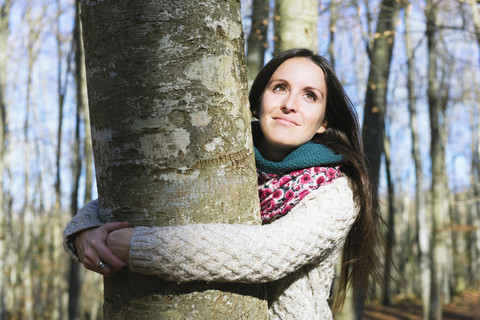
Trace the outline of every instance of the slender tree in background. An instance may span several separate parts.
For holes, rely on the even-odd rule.
[[[76,107],[75,136],[74,148],[73,175],[73,184],[71,198],[71,216],[75,215],[78,210],[78,195],[80,176],[82,165],[82,158],[80,155],[80,122],[82,118],[85,119],[85,114],[88,114],[84,52],[83,47],[80,17],[80,5],[79,0],[75,0],[75,19],[73,35],[73,50],[75,58]],[[68,299],[68,319],[73,320],[77,319],[79,315],[79,311],[81,307],[80,300],[82,285],[82,273],[79,264],[70,259]],[[84,156],[86,164],[86,170],[85,177],[87,181],[85,191],[85,203],[91,200],[91,165],[91,152],[85,156],[85,151],[90,146],[91,151],[91,139],[88,142],[86,137],[91,138],[89,134],[90,127],[85,125]]]
[[[369,164],[369,173],[375,189],[378,189],[380,162],[384,146],[383,138],[385,127],[385,118],[387,102],[387,87],[395,35],[396,20],[398,15],[399,5],[396,0],[382,0],[380,7],[380,11],[378,16],[376,33],[375,33],[372,47],[369,51],[370,65],[365,102],[362,135],[364,145],[363,148]],[[356,316],[359,320],[363,312],[363,301],[365,300],[360,298],[356,303]]]
[[[285,50],[295,48],[308,48],[315,52],[318,52],[318,33],[317,29],[318,19],[318,1],[314,0],[276,0],[274,11],[274,51],[276,55]]]
[[[369,52],[370,66],[365,103],[362,134],[364,145],[364,150],[370,166],[370,175],[375,186],[378,186],[379,177],[380,161],[383,150],[383,133],[385,125],[385,117],[387,97],[387,87],[395,35],[396,20],[398,15],[399,7],[398,2],[394,0],[383,0],[380,6],[380,10],[377,22],[377,27],[371,51]]]
[[[428,47],[428,86],[427,91],[429,110],[431,142],[430,148],[432,180],[431,185],[431,201],[432,231],[432,279],[431,284],[430,319],[438,320],[442,319],[442,291],[446,284],[448,272],[448,249],[447,245],[448,237],[449,214],[448,209],[448,189],[445,183],[445,147],[443,137],[442,126],[444,122],[445,110],[447,98],[441,89],[438,79],[438,43],[439,39],[437,25],[437,20],[438,2],[431,0],[427,0],[425,9],[426,19],[426,32]]]
[[[329,60],[332,66],[335,66],[335,43],[334,38],[335,40],[336,24],[338,19],[337,6],[337,1],[339,0],[332,0],[330,4],[330,10],[329,31],[329,47],[328,45]]]
[[[478,3],[476,0],[467,0],[470,5],[471,8],[472,18],[474,26],[475,34],[478,45],[480,46],[480,17]],[[479,63],[480,61],[480,52],[479,54]]]
[[[80,127],[81,117],[80,117],[82,105],[77,104],[75,122],[75,134],[73,150],[73,162],[72,169],[73,183],[71,197],[71,212],[73,216],[78,210],[78,194],[80,182],[80,176],[82,164],[82,160],[80,154]],[[70,261],[69,282],[69,286],[68,318],[71,320],[78,318],[79,306],[79,298],[81,291],[81,276],[79,263],[78,264],[72,260]]]
[[[476,125],[474,121],[472,124],[472,150],[472,178],[471,182],[474,196],[475,199],[480,199],[480,146],[479,148],[480,140],[480,120]],[[472,208],[473,213],[472,224],[474,227],[473,235],[472,256],[477,259],[474,263],[475,267],[473,271],[474,280],[479,280],[480,276],[478,276],[480,268],[480,201],[477,200],[476,204]],[[468,0],[470,6],[478,48],[480,48],[480,21],[479,6],[477,0]],[[480,103],[480,95],[479,84],[475,80],[475,95],[477,119],[480,112],[478,106]],[[472,122],[475,118],[475,110],[472,108],[472,115],[470,118]],[[479,51],[478,60],[480,64],[480,53]]]
[[[56,4],[57,6],[56,23],[57,28],[56,33],[57,55],[57,83],[58,105],[58,116],[57,139],[56,158],[55,165],[56,169],[55,186],[54,185],[55,193],[55,206],[54,210],[57,212],[60,211],[61,205],[61,168],[60,164],[62,140],[63,113],[65,97],[66,93],[67,83],[62,81],[64,76],[63,71],[63,55],[62,46],[63,42],[60,27],[60,19],[62,12],[60,0],[56,0]]]
[[[68,86],[69,69],[70,69],[69,55],[65,55],[62,48],[64,42],[61,30],[61,16],[63,12],[60,0],[56,0],[57,9],[56,14],[56,31],[57,59],[57,91],[58,107],[57,142],[55,164],[56,172],[54,188],[55,192],[55,201],[52,218],[51,229],[49,236],[53,245],[50,248],[50,255],[49,260],[53,262],[60,260],[60,256],[62,252],[61,238],[57,236],[62,232],[61,196],[62,198],[61,185],[61,165],[60,163],[61,157],[63,129],[64,107],[65,98]],[[64,319],[63,295],[59,284],[64,281],[62,274],[55,272],[55,268],[52,268],[52,274],[50,278],[48,292],[50,292],[47,307],[52,319]],[[64,70],[65,60],[67,61],[66,70]]]
[[[34,233],[32,221],[34,220],[34,209],[30,194],[30,183],[31,179],[29,167],[30,163],[29,155],[31,151],[30,138],[30,121],[32,100],[31,100],[33,68],[37,60],[39,51],[40,37],[42,33],[43,25],[41,19],[33,9],[34,3],[29,2],[26,9],[25,16],[28,26],[27,63],[26,97],[25,102],[25,113],[23,130],[24,146],[24,197],[20,229],[19,233],[24,235],[23,240],[18,244],[16,249],[19,254],[19,261],[23,262],[14,268],[19,268],[17,275],[18,278],[17,283],[21,284],[22,290],[17,292],[14,297],[16,306],[21,305],[26,319],[33,319],[34,315],[34,308],[32,262],[33,258],[30,254]]]
[[[265,52],[268,46],[267,37],[267,31],[268,27],[270,6],[268,0],[253,0],[251,19],[251,30],[247,42],[247,67],[248,83],[249,88],[262,67],[263,68]]]
[[[472,134],[471,141],[472,158],[471,163],[471,167],[472,173],[470,182],[472,187],[471,192],[473,196],[473,199],[480,199],[480,121],[478,115],[480,111],[478,104],[474,104],[469,108],[470,118],[470,126]],[[471,260],[470,263],[470,283],[477,283],[480,279],[480,201],[477,201],[471,205],[469,217],[468,225],[473,227],[472,233],[470,239],[471,239],[468,243]],[[478,97],[480,90],[478,87],[478,83],[476,83],[477,87],[476,92]]]
[[[92,136],[101,217],[106,220],[131,221],[132,225],[171,225],[217,221],[231,223],[259,223],[258,198],[247,101],[247,83],[243,35],[240,16],[240,3],[236,1],[137,1],[132,6],[128,0],[98,2],[84,1],[81,6],[83,27]],[[207,283],[170,283],[155,277],[131,273],[121,273],[105,280],[105,299],[104,310],[106,319],[139,319],[232,318],[266,319],[266,306],[263,299],[264,287],[259,285]]]
[[[0,320],[5,320],[7,316],[6,303],[6,275],[3,271],[6,270],[5,265],[6,257],[5,257],[7,242],[6,243],[7,229],[7,211],[5,207],[4,181],[7,126],[6,111],[7,107],[5,94],[7,73],[7,47],[9,31],[9,20],[11,4],[11,0],[5,0],[0,7],[0,211],[2,214],[0,221],[0,270],[2,270],[0,273]]]
[[[424,177],[421,158],[419,133],[417,117],[415,83],[415,71],[414,64],[415,60],[411,36],[411,25],[410,20],[411,4],[407,4],[404,11],[405,33],[405,47],[407,59],[407,78],[408,104],[412,145],[411,153],[414,162],[415,174],[415,206],[419,255],[419,266],[421,281],[421,291],[423,320],[428,320],[430,312],[430,295],[431,277],[430,254],[430,233],[427,210],[424,186]]]
[[[391,305],[391,276],[393,268],[392,263],[393,252],[395,241],[395,222],[394,218],[395,216],[394,185],[392,180],[391,157],[391,146],[390,139],[385,129],[383,136],[386,178],[387,182],[387,212],[386,225],[387,223],[386,239],[385,258],[384,267],[382,295],[382,305]]]

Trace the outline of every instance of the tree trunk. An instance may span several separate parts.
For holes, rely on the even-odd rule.
[[[269,17],[269,9],[270,11],[269,1],[265,0],[253,0],[251,20],[251,30],[247,42],[247,63],[248,85],[251,86],[255,78],[263,66],[264,62],[265,51],[268,46],[267,37],[267,33]]]
[[[104,220],[130,221],[132,225],[174,225],[192,223],[224,222],[229,223],[259,223],[259,209],[247,98],[247,84],[242,27],[240,21],[240,3],[236,1],[143,1],[108,0],[100,2],[82,1],[82,14],[92,135],[101,216]],[[199,318],[266,319],[265,289],[261,285],[206,283],[171,283],[154,277],[124,272],[105,280],[105,301],[104,310],[106,319],[188,319]]]
[[[49,257],[51,262],[58,262],[62,253],[62,239],[57,235],[61,234],[62,227],[61,184],[61,166],[60,162],[61,158],[63,126],[63,116],[64,104],[67,86],[67,81],[69,74],[69,63],[67,55],[67,69],[65,74],[62,67],[64,64],[64,55],[62,51],[63,42],[61,32],[61,18],[62,10],[60,0],[57,0],[56,25],[57,63],[57,78],[58,112],[57,141],[57,145],[55,157],[55,165],[56,171],[54,188],[55,192],[55,201],[53,214],[51,218],[51,232],[49,235],[49,241],[51,244]],[[64,313],[65,309],[63,301],[64,291],[59,289],[61,288],[60,283],[64,281],[63,274],[52,271],[48,288],[49,293],[46,304],[46,308],[52,319],[65,319]]]
[[[363,148],[369,164],[369,175],[374,186],[374,190],[378,190],[380,162],[384,144],[383,136],[385,125],[386,101],[388,80],[395,36],[395,31],[396,21],[399,9],[397,1],[393,0],[382,0],[377,25],[376,37],[374,41],[372,51],[368,54],[371,62],[370,67],[365,102],[363,123],[362,136],[364,144]],[[363,297],[360,296],[355,304],[357,319],[360,319],[363,312]]]
[[[431,136],[431,147],[430,151],[432,164],[431,200],[432,232],[432,272],[431,295],[431,308],[430,319],[438,320],[442,318],[442,302],[441,295],[447,280],[448,270],[448,245],[447,247],[449,219],[448,210],[448,190],[445,184],[445,147],[442,135],[442,119],[444,119],[444,102],[441,98],[441,92],[439,83],[437,77],[437,71],[438,48],[437,49],[438,33],[436,20],[437,8],[438,4],[431,0],[427,0],[426,7],[426,16],[427,22],[426,31],[428,47],[428,87],[427,91],[428,99]]]
[[[61,156],[62,136],[63,114],[63,110],[65,94],[65,90],[66,86],[63,85],[62,80],[62,68],[63,62],[62,43],[62,39],[60,28],[60,17],[61,13],[60,2],[61,1],[57,0],[57,10],[56,21],[57,25],[56,36],[58,61],[57,62],[57,84],[58,106],[57,148],[56,151],[56,173],[54,189],[55,191],[55,212],[59,211],[61,207],[61,171],[60,160]]]
[[[370,175],[376,189],[378,187],[380,163],[383,150],[383,133],[385,125],[386,101],[387,89],[390,67],[395,36],[395,29],[398,12],[398,2],[394,0],[382,0],[377,26],[376,36],[374,41],[372,50],[369,55],[371,61],[366,94],[363,123],[362,136],[364,144],[364,150],[369,163]]]
[[[274,51],[276,55],[285,50],[295,48],[308,48],[315,52],[318,52],[318,33],[317,29],[318,19],[318,1],[314,0],[276,0],[274,14],[274,40],[275,44]]]
[[[0,270],[6,270],[6,264],[5,257],[7,242],[6,243],[7,231],[7,217],[4,199],[5,199],[3,186],[4,180],[6,145],[6,136],[7,132],[6,121],[6,99],[5,94],[6,90],[7,60],[7,51],[9,28],[9,17],[11,4],[11,0],[6,0],[0,7],[0,212],[3,212],[0,222]],[[5,272],[0,272],[0,320],[4,320],[7,318],[6,305],[6,287],[7,281]]]
[[[420,149],[420,142],[418,130],[417,112],[416,109],[415,85],[414,54],[411,37],[410,16],[411,4],[405,8],[405,44],[407,59],[407,66],[408,70],[407,79],[408,101],[412,146],[412,156],[414,163],[416,180],[415,193],[415,207],[417,220],[419,257],[419,268],[421,275],[421,289],[423,320],[427,320],[430,313],[430,295],[431,277],[430,254],[430,227],[428,219],[424,186],[424,179]]]
[[[480,18],[478,5],[477,0],[468,0],[469,4],[470,4],[472,13],[472,17],[474,25],[475,34],[477,41],[477,42],[480,47]],[[479,62],[480,60],[480,53],[479,55]]]
[[[78,210],[78,194],[80,179],[81,168],[82,164],[80,154],[80,117],[82,105],[77,104],[75,122],[75,135],[73,151],[73,155],[74,159],[72,167],[73,179],[71,199],[71,210],[72,216],[75,215]],[[79,267],[77,263],[70,259],[69,286],[68,318],[72,320],[77,318],[79,308],[79,298],[81,290]]]
[[[78,195],[80,176],[82,164],[80,153],[80,127],[81,115],[84,111],[86,103],[86,94],[84,88],[86,85],[83,46],[81,38],[80,11],[80,7],[79,0],[75,0],[75,21],[73,35],[73,44],[75,59],[76,104],[75,136],[73,153],[74,159],[72,168],[73,174],[73,181],[71,199],[71,215],[74,216],[78,210]],[[82,286],[82,274],[80,271],[80,265],[71,259],[70,259],[68,299],[68,320],[74,320],[78,318],[81,307],[81,303],[80,299]]]
[[[470,125],[472,134],[471,139],[471,153],[472,151],[471,169],[472,173],[470,182],[471,184],[471,192],[473,196],[474,202],[470,208],[470,219],[469,225],[473,226],[471,240],[469,243],[471,260],[471,279],[470,283],[476,283],[480,278],[480,145],[480,110],[478,101],[480,101],[480,87],[475,80],[475,96],[477,99],[477,103],[472,105],[470,109]]]
[[[391,279],[390,277],[392,269],[392,259],[393,255],[392,253],[395,241],[395,223],[394,219],[395,215],[394,194],[394,189],[391,174],[390,140],[385,131],[383,135],[384,145],[387,181],[388,197],[387,203],[388,207],[387,211],[388,215],[386,219],[388,229],[386,232],[386,238],[385,261],[384,265],[383,288],[382,293],[383,291],[382,304],[385,305],[391,305]]]
[[[473,263],[474,266],[472,279],[477,281],[479,280],[480,262],[480,199],[480,174],[480,150],[479,146],[480,140],[480,124],[473,123],[472,128],[477,130],[472,130],[472,172],[474,173],[472,182],[472,186],[474,197],[477,201],[472,207],[472,225],[474,226],[473,237],[473,242],[471,250],[472,256],[475,260]],[[480,17],[478,4],[476,0],[469,0],[471,8],[477,42],[480,49]],[[477,120],[480,110],[478,107],[478,103],[480,94],[477,89],[476,95],[477,99]],[[479,63],[480,61],[480,52],[479,54]],[[478,88],[478,84],[476,84],[476,88]],[[474,119],[472,115],[471,119]]]
[[[332,66],[335,66],[335,47],[334,42],[336,29],[336,25],[338,17],[337,8],[337,0],[332,0],[330,4],[330,11],[329,32],[329,43],[328,50],[330,62]]]

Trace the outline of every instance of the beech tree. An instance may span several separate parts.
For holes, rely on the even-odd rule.
[[[267,37],[267,33],[269,18],[269,9],[270,11],[269,1],[265,0],[253,0],[251,19],[251,30],[247,42],[247,59],[248,81],[249,87],[251,86],[256,76],[263,66],[265,54],[265,52],[268,46]]]
[[[3,184],[4,184],[5,159],[6,147],[7,124],[6,113],[6,100],[5,96],[7,67],[7,48],[9,29],[9,21],[11,1],[4,1],[0,8],[0,210],[3,214],[0,220],[0,270],[5,270],[5,261],[4,257],[6,252],[7,215],[6,215]],[[0,275],[0,319],[6,318],[6,283],[7,283],[5,274],[2,272]]]
[[[440,120],[445,118],[445,112],[448,99],[448,92],[438,78],[439,40],[437,17],[439,2],[434,0],[427,0],[425,9],[426,21],[426,33],[428,49],[428,84],[427,91],[430,125],[430,148],[432,181],[431,182],[431,203],[432,231],[431,265],[432,271],[430,309],[430,319],[441,320],[443,300],[447,298],[448,282],[449,270],[448,266],[449,262],[448,245],[450,241],[449,226],[450,222],[449,213],[448,196],[449,192],[446,180],[445,159],[445,121]]]
[[[315,52],[318,52],[318,33],[317,29],[318,19],[318,1],[314,0],[276,0],[274,11],[274,40],[275,44],[274,51],[276,55],[285,50],[295,48],[308,48]]]
[[[92,137],[101,217],[106,221],[130,221],[132,226],[174,225],[192,223],[222,222],[227,223],[259,223],[259,208],[247,97],[247,81],[239,1],[137,1],[133,3],[125,0],[85,1],[81,5]],[[205,283],[200,282],[180,284],[165,281],[156,277],[124,272],[105,280],[105,298],[104,311],[106,319],[182,319],[197,318],[266,319],[266,303],[264,299],[264,287],[260,285]]]
[[[423,320],[428,320],[430,312],[430,293],[431,277],[430,254],[430,233],[428,219],[424,186],[423,181],[424,177],[421,158],[419,133],[417,115],[416,101],[414,80],[415,78],[414,61],[415,61],[411,35],[411,28],[410,17],[411,5],[407,5],[404,11],[405,31],[405,47],[407,59],[407,79],[408,101],[412,147],[411,153],[414,163],[416,181],[415,190],[415,212],[418,236],[419,262],[419,267],[421,275],[421,291]]]

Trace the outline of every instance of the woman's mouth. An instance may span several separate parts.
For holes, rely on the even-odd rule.
[[[272,119],[276,121],[278,123],[286,125],[293,125],[298,126],[298,124],[293,120],[287,117],[272,117]]]

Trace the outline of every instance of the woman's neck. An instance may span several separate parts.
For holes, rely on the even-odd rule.
[[[272,145],[266,140],[264,136],[262,136],[258,144],[258,149],[263,157],[267,160],[276,162],[280,162],[293,150],[290,148],[280,148]]]

